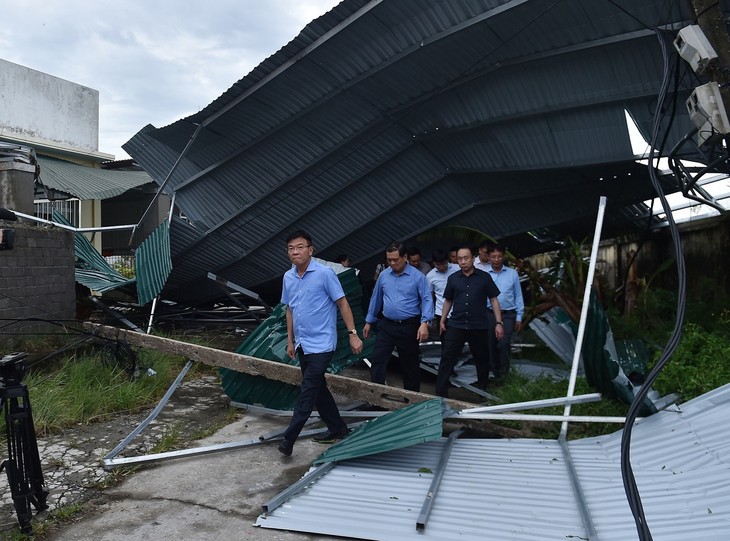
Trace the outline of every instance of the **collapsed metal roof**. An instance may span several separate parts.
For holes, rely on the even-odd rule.
[[[402,0],[397,2],[346,0],[305,27],[297,37],[200,112],[159,129],[147,125],[123,147],[173,197],[184,218],[173,218],[170,228],[173,269],[162,295],[189,303],[203,302],[218,292],[204,277],[210,271],[251,289],[281,275],[290,265],[282,246],[286,230],[302,227],[312,232],[320,258],[345,252],[356,265],[382,257],[383,247],[394,238],[408,241],[436,227],[460,226],[478,230],[509,243],[510,250],[520,257],[553,248],[538,240],[589,235],[600,194],[609,197],[604,231],[609,235],[650,216],[643,202],[653,194],[646,168],[636,163],[628,135],[626,111],[648,140],[665,66],[655,29],[663,29],[670,48],[673,33],[693,21],[686,3],[655,0],[620,0],[585,2],[577,0]],[[666,130],[670,147],[693,127],[681,103],[695,84],[691,76],[682,78],[676,88],[679,106]]]
[[[372,540],[473,540],[536,541],[578,539],[598,539],[605,541],[636,539],[636,528],[628,506],[620,472],[622,430],[610,435],[570,441],[563,447],[558,440],[516,439],[456,440],[448,456],[446,438],[398,450],[339,462],[323,475],[305,486],[284,505],[258,518],[256,524],[261,527]],[[728,499],[730,440],[726,437],[730,424],[730,384],[688,402],[638,421],[631,446],[632,466],[640,490],[647,521],[655,540],[671,541],[727,539],[730,526]],[[571,483],[569,460],[573,463],[583,497],[578,497]],[[422,506],[427,502],[433,503],[427,522],[420,523]],[[429,491],[435,476],[444,475],[436,492]],[[593,532],[588,532],[580,508],[586,509]]]
[[[75,281],[94,291],[100,293],[121,288],[132,290],[136,280],[124,276],[117,270],[113,268],[82,233],[74,232]],[[54,209],[52,214],[53,221],[67,226],[71,226],[70,222],[58,211]]]

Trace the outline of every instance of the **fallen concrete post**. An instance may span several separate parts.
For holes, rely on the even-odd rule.
[[[148,348],[168,354],[176,355],[211,366],[229,369],[252,375],[256,375],[298,386],[301,381],[301,370],[296,366],[239,354],[177,340],[89,322],[85,322],[83,327],[92,335],[111,340],[118,340],[140,348]],[[379,384],[340,375],[326,374],[327,382],[331,392],[356,400],[364,401],[372,405],[391,410],[399,409],[408,405],[434,399],[432,395]],[[501,426],[483,421],[465,421],[465,425],[474,426],[497,435],[507,437],[524,437],[530,433],[529,429],[525,431]],[[473,409],[477,404],[448,399],[446,401],[452,410]]]

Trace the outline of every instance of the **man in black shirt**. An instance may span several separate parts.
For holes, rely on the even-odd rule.
[[[489,376],[489,359],[488,336],[489,323],[487,300],[491,300],[493,313],[496,320],[495,333],[498,340],[503,335],[501,313],[497,297],[500,293],[489,274],[474,267],[474,255],[469,247],[460,247],[457,253],[457,260],[461,270],[449,276],[444,293],[444,302],[440,324],[440,329],[443,334],[443,347],[436,384],[436,394],[443,397],[448,397],[449,380],[456,361],[465,343],[468,342],[477,370],[477,386],[483,389],[487,387]],[[451,310],[451,316],[446,321]]]

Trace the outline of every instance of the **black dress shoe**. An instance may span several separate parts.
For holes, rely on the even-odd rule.
[[[339,431],[335,432],[329,430],[325,433],[313,436],[312,440],[317,443],[334,443],[336,440],[344,438],[350,433],[350,429],[346,427],[344,429]]]
[[[284,439],[279,445],[278,447],[278,451],[284,455],[287,456],[291,456],[293,451],[293,447],[294,443],[288,440]]]

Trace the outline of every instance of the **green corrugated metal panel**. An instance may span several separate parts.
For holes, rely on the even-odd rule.
[[[634,384],[627,375],[636,372],[642,376],[646,376],[646,363],[637,357],[642,353],[637,345],[625,344],[619,347],[614,340],[607,315],[596,295],[595,291],[591,290],[590,300],[582,349],[585,373],[588,383],[604,395],[617,398],[628,405],[633,401],[636,389]],[[645,416],[655,413],[657,409],[649,398],[645,398],[644,403],[638,414]],[[643,367],[643,372],[637,372]]]
[[[135,279],[126,278],[120,275],[112,274],[102,271],[82,269],[75,269],[75,281],[89,288],[90,290],[101,293],[119,288],[123,286],[131,285],[135,283]]]
[[[627,375],[638,374],[643,376],[647,375],[649,370],[647,363],[649,357],[649,353],[643,340],[639,339],[634,339],[630,340],[616,340],[616,348],[620,365]]]
[[[234,401],[249,404],[261,404],[267,407],[277,409],[292,409],[299,395],[299,387],[272,380],[259,376],[253,376],[226,369],[221,369],[222,386],[227,395]],[[287,338],[285,314],[285,306],[280,304],[273,311],[242,344],[236,351],[242,354],[264,359],[276,361],[298,366],[298,361],[289,359],[286,353],[286,344]],[[359,355],[353,355],[350,350],[347,330],[342,319],[338,316],[338,342],[334,357],[327,372],[336,374],[361,359],[370,355],[375,342],[374,336],[364,342],[364,351]],[[360,330],[364,325],[364,317],[362,305],[362,288],[353,268],[337,274],[342,285],[353,313],[356,327]]]
[[[135,254],[135,272],[137,279],[137,285],[138,301],[140,305],[144,305],[151,301],[161,292],[172,269],[172,264],[170,252],[169,226],[166,219],[152,232],[138,248]]]
[[[254,376],[226,369],[220,369],[222,388],[232,401],[247,404],[259,404],[271,409],[284,410],[292,410],[300,394],[300,387],[281,382],[268,379],[263,376]]]
[[[332,446],[315,460],[314,464],[339,461],[381,453],[407,447],[424,442],[439,439],[442,435],[442,399],[433,399],[406,407],[368,422],[356,428],[350,436],[338,443]]]
[[[589,308],[588,310],[582,350],[586,378],[589,385],[605,395],[617,397],[611,381],[618,375],[619,366],[616,360],[612,359],[606,348],[609,337],[612,341],[612,335],[607,316],[597,299],[595,292],[591,291]]]
[[[565,326],[571,330],[574,335],[577,335],[578,330],[578,326],[562,308],[557,307],[555,311],[555,321],[561,325],[561,326]]]
[[[124,276],[111,266],[107,262],[82,233],[74,233],[75,280],[81,284],[96,292],[104,292],[135,283],[135,279],[130,279]],[[52,214],[52,220],[60,224],[71,225],[55,208]]]
[[[270,380],[262,376],[254,376],[227,369],[220,369],[221,381],[222,386],[227,395],[234,401],[247,404],[262,404],[270,408],[284,410],[292,409],[299,395],[299,386],[292,385],[281,382]],[[236,351],[237,353],[298,366],[297,362],[289,358],[286,352],[286,332],[285,305],[279,304],[274,309],[268,318],[261,323]]]
[[[44,186],[69,194],[83,200],[97,200],[106,199],[120,195],[133,188],[154,182],[150,176],[144,171],[131,171],[109,170],[86,166],[52,158],[39,156],[38,161],[40,165],[40,178]]]
[[[286,332],[285,305],[279,304],[272,311],[268,318],[260,323],[257,328],[253,331],[239,347],[236,352],[250,356],[283,362],[290,364],[294,364],[286,354]],[[284,337],[283,341],[280,339]]]

